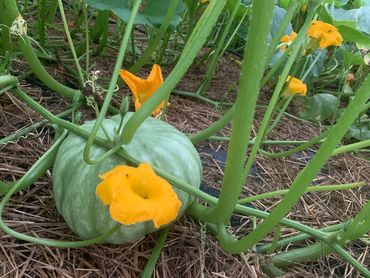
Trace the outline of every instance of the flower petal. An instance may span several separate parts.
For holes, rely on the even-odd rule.
[[[126,225],[129,225],[145,221],[153,220],[155,228],[158,228],[176,219],[181,206],[181,202],[169,183],[161,177],[157,176],[149,163],[141,163],[138,168],[127,166],[118,166],[101,176],[104,180],[97,187],[96,192],[98,196],[104,204],[110,205],[109,209],[112,219]]]
[[[134,96],[135,104],[135,111],[137,111],[141,106],[144,103],[154,94],[163,82],[163,78],[160,66],[156,64],[154,64],[149,75],[147,79],[142,79],[127,71],[123,70],[120,71],[120,76],[127,84],[131,90]],[[159,113],[161,109],[165,106],[161,103],[153,112],[154,115]]]
[[[343,43],[343,39],[341,35],[336,28],[332,25],[324,22],[318,21],[313,21],[310,27],[307,32],[307,35],[312,38],[320,40],[319,41],[319,45],[321,48],[325,48],[331,46],[339,46]]]

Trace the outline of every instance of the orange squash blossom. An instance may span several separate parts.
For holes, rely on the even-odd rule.
[[[132,167],[124,165],[118,166],[100,176],[102,182],[96,187],[96,194],[105,205],[109,205],[110,214],[113,220],[125,225],[129,225],[152,220],[154,224],[155,228],[159,228],[163,225],[167,224],[176,219],[182,203],[168,182],[162,178],[156,175],[149,163],[142,163],[137,167]]]
[[[343,39],[341,35],[338,31],[333,25],[320,21],[313,21],[307,32],[307,35],[313,40],[313,44],[317,44],[322,48],[326,48],[330,46],[339,46],[343,43]]]
[[[132,92],[134,100],[135,108],[136,112],[141,106],[144,103],[154,94],[163,82],[163,78],[161,69],[159,65],[154,64],[149,75],[147,79],[143,79],[125,70],[120,70],[120,75]],[[164,107],[165,102],[163,99],[162,103],[151,113],[155,116],[159,114]]]
[[[283,44],[279,47],[282,51],[286,51],[287,47],[288,46],[294,41],[297,36],[297,32],[296,34],[293,30],[290,35],[287,34],[283,36],[280,40],[280,42]]]
[[[286,89],[284,93],[284,95],[289,96],[297,94],[303,96],[305,96],[307,92],[307,85],[300,80],[289,75],[287,78],[286,82],[288,82],[287,88]]]

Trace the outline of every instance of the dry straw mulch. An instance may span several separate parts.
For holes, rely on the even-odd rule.
[[[158,233],[152,234],[129,246],[101,245],[78,249],[53,248],[31,244],[13,238],[0,231],[0,277],[138,277],[146,264],[158,237]],[[259,263],[260,256],[253,253],[231,256],[222,251],[215,238],[205,231],[204,227],[190,218],[186,216],[172,226],[169,235],[156,267],[154,277],[266,277],[261,270]],[[72,234],[56,211],[53,199],[50,171],[40,181],[13,197],[7,207],[4,215],[7,225],[19,232],[56,239],[77,240],[76,236]],[[314,227],[322,227],[340,222],[356,214],[369,197],[370,193],[368,185],[359,189],[341,192],[315,193],[305,194],[288,217]],[[297,155],[281,159],[269,159],[258,156],[243,193],[244,197],[288,187],[299,170],[303,168],[315,152],[315,147]],[[0,180],[13,181],[23,175],[30,166],[51,145],[53,136],[51,128],[45,127],[34,131],[26,137],[0,147]],[[194,132],[205,127],[220,117],[221,113],[209,105],[187,98],[174,96],[171,100],[172,106],[166,119],[184,132]],[[363,181],[370,185],[369,161],[359,156],[344,154],[331,159],[316,178],[315,184],[333,184]],[[9,93],[0,95],[0,139],[23,127],[41,119],[37,114]],[[287,270],[287,277],[360,277],[351,266],[342,261],[337,255],[331,255],[316,261],[293,266]],[[214,141],[199,145],[204,170],[202,187],[214,194],[218,193],[223,173],[227,143]],[[319,132],[315,126],[295,122],[284,117],[270,139],[281,140],[307,139]],[[55,112],[60,112],[70,105],[51,92],[29,80],[30,84],[23,84],[23,89],[32,97]],[[225,84],[238,78],[238,70],[232,70],[233,66],[225,60],[227,71],[218,70],[215,80],[207,94],[217,99],[225,89]],[[366,265],[370,264],[369,247],[361,241],[356,241],[347,246],[351,254]],[[251,218],[246,216],[235,216],[233,220],[233,231],[237,234],[245,233],[252,228]],[[193,90],[199,80],[197,70],[189,72],[178,88],[185,90]],[[280,199],[275,198],[251,203],[256,208],[271,211]],[[295,232],[287,228],[282,230],[285,237]],[[230,125],[218,135],[230,135]],[[254,132],[258,126],[262,112],[258,112]],[[85,111],[87,116],[91,117],[91,111]]]

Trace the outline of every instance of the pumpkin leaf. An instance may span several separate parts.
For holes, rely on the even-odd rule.
[[[337,101],[337,97],[330,94],[318,94],[311,97],[305,98],[303,102],[303,107],[300,113],[302,118],[309,120],[317,120],[321,122],[333,117],[336,110]]]
[[[366,115],[363,115],[359,121],[356,121],[351,127],[348,132],[346,136],[346,138],[354,138],[360,141],[365,140],[369,140],[370,138],[370,122]]]
[[[339,50],[340,55],[342,55],[344,64],[346,68],[348,68],[352,65],[365,65],[365,62],[360,52],[353,53],[343,48],[339,48],[338,52]]]
[[[327,12],[326,16],[329,15],[333,20],[333,24],[336,26],[342,25],[350,27],[354,29],[365,33],[370,35],[370,6],[364,6],[357,9],[349,9],[347,10],[342,8],[338,8],[333,5],[325,5],[326,10]]]
[[[139,13],[135,19],[135,24],[141,24],[146,25],[151,27],[160,25],[164,18],[170,4],[170,1],[164,0],[148,0],[143,10]],[[96,9],[101,10],[110,10],[122,20],[127,23],[131,11],[130,6],[130,0],[87,0],[87,4]],[[181,21],[181,14],[185,9],[184,2],[180,1],[175,15],[172,20],[170,26],[171,28],[175,28]]]
[[[275,35],[278,29],[286,14],[286,10],[277,6],[275,6],[273,14],[272,25],[270,31],[270,36],[269,40],[271,40]],[[286,28],[285,33],[286,34],[290,34],[293,30],[291,23],[290,22]]]
[[[336,26],[338,29],[344,40],[345,41],[350,41],[355,42],[360,45],[363,47],[361,48],[370,48],[370,36],[367,35],[351,27],[346,26],[342,25]]]
[[[370,7],[363,7],[359,9],[358,14],[357,20],[357,24],[360,30],[368,34],[370,34]]]

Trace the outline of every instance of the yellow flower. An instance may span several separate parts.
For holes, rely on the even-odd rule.
[[[288,76],[285,82],[289,82],[288,83],[287,87],[284,93],[284,95],[289,96],[293,95],[298,94],[302,96],[305,96],[307,92],[307,85],[300,80],[289,75]]]
[[[290,35],[287,34],[283,36],[280,40],[280,41],[282,44],[280,47],[280,48],[282,51],[286,51],[287,46],[289,46],[294,40],[297,36],[297,32],[296,34],[293,30]]]
[[[150,73],[146,80],[136,76],[128,71],[124,70],[120,70],[120,76],[126,83],[132,91],[135,103],[135,111],[137,111],[141,106],[144,103],[153,95],[163,82],[163,78],[160,66],[156,64],[154,64]],[[159,114],[163,108],[165,103],[163,100],[162,103],[151,113],[155,116]]]
[[[169,183],[162,178],[156,175],[149,163],[143,163],[136,167],[132,167],[124,165],[117,166],[99,177],[103,180],[97,187],[96,192],[97,195],[105,205],[110,205],[109,209],[112,219],[125,225],[129,225],[141,222],[153,220],[156,229],[174,220],[177,216],[182,203],[179,199]]]
[[[307,32],[307,35],[312,38],[312,43],[317,46],[319,44],[320,48],[325,48],[331,46],[339,46],[342,44],[343,40],[342,36],[334,26],[330,24],[319,21],[313,21],[310,27]]]

